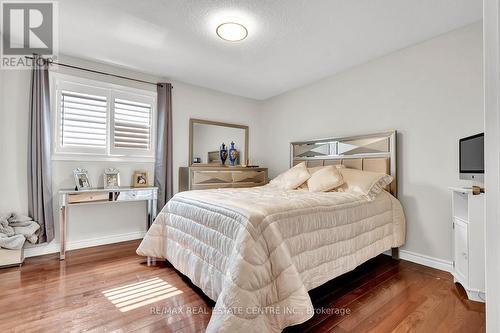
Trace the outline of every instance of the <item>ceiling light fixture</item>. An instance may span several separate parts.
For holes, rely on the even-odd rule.
[[[232,42],[243,41],[248,35],[248,31],[245,26],[241,24],[233,22],[226,22],[221,24],[216,28],[216,32],[219,37],[224,40]]]

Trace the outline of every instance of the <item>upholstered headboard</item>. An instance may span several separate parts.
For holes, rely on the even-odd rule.
[[[349,168],[385,173],[394,177],[394,181],[390,185],[388,189],[390,193],[397,197],[397,186],[396,131],[389,131],[387,132],[364,135],[345,137],[339,137],[315,140],[296,142],[291,143],[291,155],[290,164],[292,166],[305,161],[308,167],[342,164]]]

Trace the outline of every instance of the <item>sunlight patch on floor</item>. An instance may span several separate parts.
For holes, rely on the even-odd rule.
[[[103,291],[103,295],[122,312],[126,312],[162,300],[184,293],[182,291],[171,285],[159,278],[153,278],[147,280]]]

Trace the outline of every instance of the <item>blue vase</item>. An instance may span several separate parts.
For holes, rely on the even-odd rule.
[[[223,143],[222,142],[219,153],[222,166],[223,165],[225,165],[226,160],[228,156],[228,152],[225,144]]]
[[[231,142],[231,147],[229,150],[229,158],[231,166],[235,166],[238,159],[239,152],[235,149],[234,142]]]

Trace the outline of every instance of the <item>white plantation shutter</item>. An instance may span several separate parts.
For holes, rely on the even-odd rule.
[[[106,150],[107,124],[107,97],[62,90],[60,97],[60,143],[61,147],[73,147],[92,148]]]
[[[113,146],[115,150],[120,149],[130,149],[138,152],[151,150],[152,124],[152,104],[125,99],[115,98],[113,112]]]
[[[61,74],[54,74],[54,80],[52,86],[54,90],[55,131],[54,136],[54,152],[56,158],[81,160],[82,159],[105,159],[154,161],[154,148],[156,92],[128,87]]]

